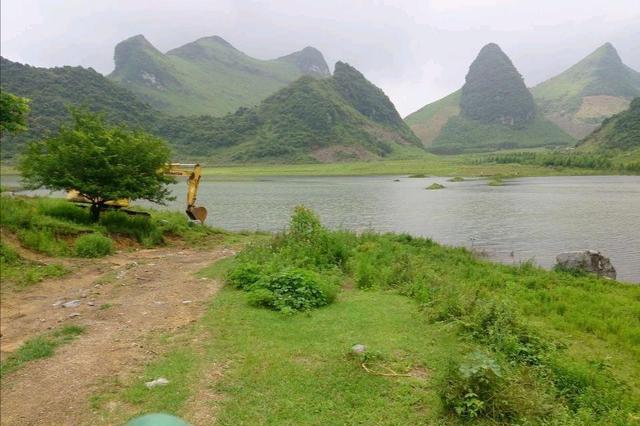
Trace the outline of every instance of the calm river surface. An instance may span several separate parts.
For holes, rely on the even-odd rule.
[[[404,232],[419,236],[425,236],[447,245],[461,245],[486,251],[491,258],[508,263],[531,259],[545,267],[552,267],[556,255],[563,251],[589,248],[599,250],[612,259],[620,280],[640,283],[640,176],[541,177],[510,180],[500,187],[489,187],[484,179],[452,183],[443,178],[373,177],[269,177],[254,181],[202,181],[197,204],[208,208],[208,224],[231,230],[279,231],[285,228],[293,207],[301,203],[315,210],[328,227],[347,229]],[[183,210],[186,184],[182,182],[173,187],[178,199],[166,208]],[[434,182],[444,183],[445,189],[432,191],[423,189]],[[14,176],[2,176],[3,185],[14,185],[19,179]]]

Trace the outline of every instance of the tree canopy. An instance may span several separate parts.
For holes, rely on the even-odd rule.
[[[112,126],[104,123],[102,116],[83,110],[71,109],[72,124],[61,127],[57,135],[45,140],[30,143],[21,159],[19,167],[27,188],[38,188],[42,187],[52,190],[67,190],[74,189],[90,200],[94,206],[100,207],[107,201],[125,198],[133,200],[140,199],[161,203],[171,198],[166,184],[173,182],[173,178],[163,175],[162,168],[170,159],[170,151],[166,143],[161,139],[141,131],[135,131],[123,126]]]
[[[5,132],[16,133],[27,129],[27,115],[29,111],[29,99],[19,97],[0,89],[0,136],[2,136]]]

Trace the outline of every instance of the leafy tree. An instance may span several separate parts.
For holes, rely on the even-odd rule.
[[[27,128],[26,121],[29,110],[29,106],[28,105],[29,99],[19,97],[0,89],[0,136],[6,132],[15,133],[26,130]]]
[[[139,199],[160,203],[170,199],[167,184],[173,182],[173,178],[163,175],[161,169],[170,160],[170,150],[163,140],[141,131],[133,131],[123,126],[111,126],[104,123],[102,116],[84,110],[72,109],[71,114],[74,122],[69,126],[62,126],[57,135],[49,139],[30,143],[27,147],[19,167],[27,187],[33,189],[42,187],[52,190],[65,190],[74,189],[92,202],[91,210],[94,220],[98,219],[106,201],[124,198]]]

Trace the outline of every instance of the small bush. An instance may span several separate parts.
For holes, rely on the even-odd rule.
[[[109,238],[100,234],[88,234],[82,236],[77,239],[74,245],[75,255],[79,257],[92,258],[103,257],[114,252],[113,241]]]
[[[449,368],[444,381],[441,394],[445,406],[459,416],[468,419],[472,419],[480,417],[487,417],[497,420],[506,420],[512,415],[505,405],[501,393],[504,383],[502,371],[496,360],[484,353],[478,351],[473,353],[461,364],[452,363]]]
[[[552,351],[553,345],[545,341],[530,331],[521,323],[513,309],[503,303],[491,302],[479,308],[472,317],[470,322],[465,323],[465,327],[477,341],[487,344],[497,351],[501,352],[513,361],[531,365],[539,365]]]
[[[255,263],[245,263],[239,265],[233,269],[231,269],[227,275],[226,280],[236,288],[248,291],[259,281],[264,277],[263,270],[264,268]]]
[[[266,307],[283,312],[303,311],[327,305],[335,299],[334,285],[322,281],[319,275],[311,271],[302,269],[292,268],[262,279],[254,284],[250,292],[250,300],[253,304]]]

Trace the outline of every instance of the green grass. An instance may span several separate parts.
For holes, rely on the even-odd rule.
[[[112,251],[111,243],[108,237],[126,239],[145,247],[152,247],[166,244],[168,239],[176,238],[193,245],[216,243],[241,238],[237,235],[231,235],[221,230],[205,226],[195,225],[189,222],[185,215],[175,212],[150,211],[150,217],[137,215],[131,216],[121,212],[108,211],[101,214],[100,222],[92,222],[88,210],[61,199],[46,198],[8,197],[3,196],[0,208],[0,226],[4,230],[15,234],[22,245],[27,248],[54,257],[77,255],[83,257],[92,257],[97,254],[104,255]]]
[[[340,279],[349,284],[332,304],[292,315],[252,306],[246,293],[227,286],[214,300],[205,318],[198,323],[192,334],[170,346],[168,353],[149,366],[144,376],[109,396],[132,404],[136,412],[165,411],[189,417],[188,400],[204,388],[221,397],[211,401],[209,408],[220,424],[461,424],[549,424],[568,425],[627,424],[640,415],[640,288],[585,275],[577,276],[564,272],[546,271],[527,263],[514,267],[481,260],[465,249],[444,247],[429,240],[402,235],[323,231],[306,211],[298,210],[289,233],[249,247],[235,259],[206,268],[200,275],[215,279],[232,275],[243,265],[257,265],[256,272],[263,277],[293,266]],[[143,391],[142,383],[159,375],[175,381],[175,387]],[[362,343],[369,347],[365,357],[349,356],[351,345]],[[487,375],[479,382],[473,381],[489,367],[501,375]],[[414,375],[387,377],[370,372],[390,372]]]
[[[583,175],[596,174],[616,174],[616,170],[592,170],[580,168],[553,168],[536,165],[506,164],[475,164],[476,156],[470,155],[448,156],[437,156],[426,153],[423,158],[399,160],[394,160],[324,164],[274,165],[256,165],[205,167],[202,172],[206,178],[226,180],[233,179],[249,179],[262,176],[356,176],[379,175],[413,175],[436,176],[458,176],[465,177],[488,176],[498,174],[526,176]]]
[[[208,166],[205,160],[202,172],[206,179],[223,180],[251,179],[264,176],[353,176],[388,175],[456,176],[465,177],[488,176],[497,174],[527,176],[585,175],[602,174],[618,174],[620,170],[614,169],[591,170],[583,168],[571,167],[549,167],[532,164],[501,164],[479,163],[487,154],[473,154],[438,156],[426,153],[422,153],[411,158],[400,158],[375,161],[364,161],[329,163],[289,164],[255,164]],[[0,170],[3,175],[18,175],[16,169],[9,165],[5,165]],[[637,155],[628,161],[637,162]]]
[[[60,346],[70,342],[80,335],[84,333],[85,329],[83,326],[72,325],[65,326],[49,333],[32,338],[23,343],[18,350],[7,357],[7,359],[0,364],[0,378],[19,369],[29,362],[40,359],[50,357],[55,353],[55,349]]]
[[[13,249],[4,243],[0,243],[0,269],[2,272],[2,291],[8,287],[22,289],[48,278],[54,278],[66,275],[70,271],[61,264],[46,264],[27,260],[23,258]]]

